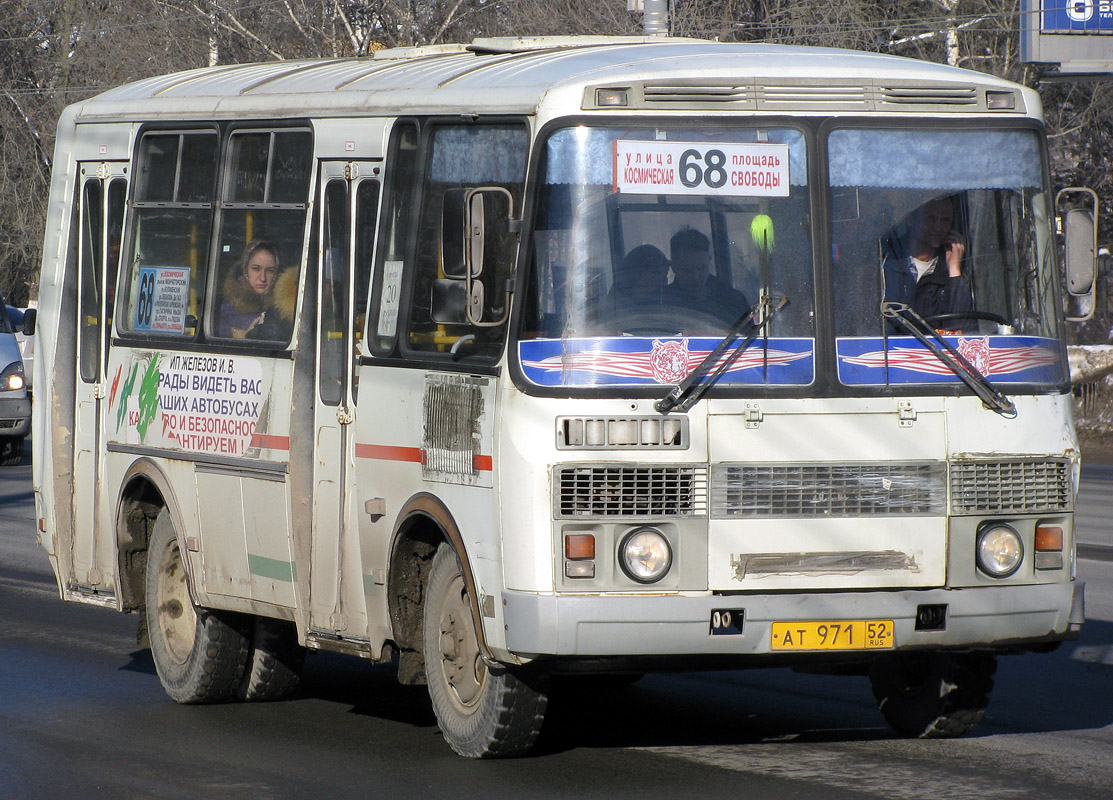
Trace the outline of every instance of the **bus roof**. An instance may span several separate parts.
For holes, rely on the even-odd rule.
[[[75,105],[76,121],[302,116],[346,116],[355,114],[460,113],[534,113],[548,94],[564,88],[585,99],[584,109],[593,108],[584,90],[594,87],[631,88],[627,108],[665,110],[817,112],[936,111],[974,112],[985,109],[985,90],[1010,90],[1017,94],[1013,114],[1037,109],[1035,94],[1015,84],[984,74],[906,58],[857,51],[764,44],[729,44],[687,39],[646,37],[544,37],[533,39],[476,39],[472,43],[382,50],[370,57],[285,61],[211,67],[154,77],[118,87]]]

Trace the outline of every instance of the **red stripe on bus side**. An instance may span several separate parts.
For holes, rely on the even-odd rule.
[[[290,451],[290,436],[271,435],[254,433],[250,441],[250,447]]]
[[[356,443],[355,456],[361,458],[424,464],[424,453],[421,448],[364,444]],[[493,471],[493,457],[485,455],[478,455],[473,457],[473,466],[478,471]]]
[[[363,444],[356,444],[355,456],[359,458],[417,463],[424,463],[424,455],[421,448],[394,446]]]

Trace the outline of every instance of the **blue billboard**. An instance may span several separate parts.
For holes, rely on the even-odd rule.
[[[1096,33],[1107,32],[1113,34],[1113,0],[1045,0],[1042,4],[1041,29],[1043,33]]]

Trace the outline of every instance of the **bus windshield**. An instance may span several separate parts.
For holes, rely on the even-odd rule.
[[[807,154],[803,131],[786,127],[575,127],[561,128],[550,135],[543,148],[544,163],[528,297],[519,342],[519,355],[526,378],[538,385],[583,386],[665,384],[678,382],[761,298],[786,296],[790,303],[764,328],[761,345],[737,359],[720,383],[808,385],[813,379],[813,280]]]
[[[1066,375],[1059,342],[1058,287],[1038,134],[1033,130],[894,129],[841,128],[832,131],[827,139],[834,321],[841,382],[852,385],[953,382],[951,372],[911,338],[909,327],[893,317],[894,307],[914,321],[917,316],[952,342],[973,366],[996,383],[1062,383]],[[883,316],[878,299],[888,302],[890,313]]]

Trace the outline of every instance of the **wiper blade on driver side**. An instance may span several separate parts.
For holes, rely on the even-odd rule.
[[[684,412],[690,409],[702,396],[735,362],[774,316],[788,301],[785,296],[765,296],[734,323],[720,342],[696,367],[691,373],[664,397],[657,401],[654,406],[659,413],[666,414],[675,409]],[[729,354],[720,361],[720,357],[743,332],[747,332],[745,338],[731,350]]]
[[[1015,404],[1002,393],[953,346],[948,342],[915,311],[905,303],[886,301],[881,306],[882,315],[913,335],[976,394],[981,398],[985,407],[1007,418],[1015,418],[1017,414]],[[924,331],[930,332],[931,340]]]

